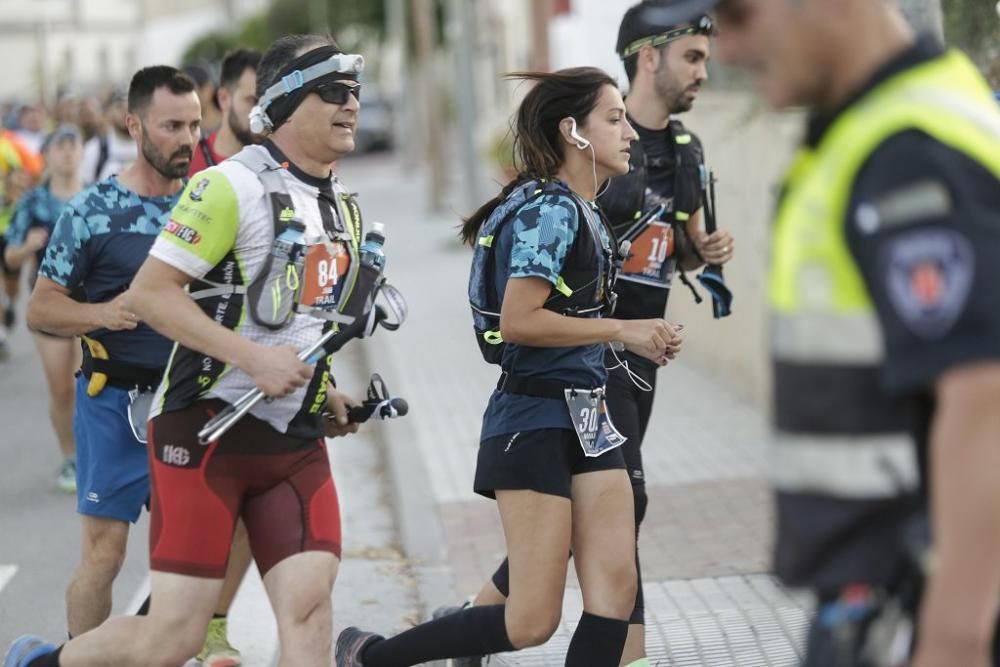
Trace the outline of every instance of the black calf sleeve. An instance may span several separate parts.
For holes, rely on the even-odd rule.
[[[638,548],[636,554],[637,587],[635,604],[629,620],[629,625],[644,625],[644,599]]]
[[[584,611],[571,641],[565,663],[566,667],[618,667],[626,641],[628,629],[628,622],[594,615]]]
[[[422,624],[390,638],[375,642],[365,650],[362,657],[365,667],[405,667],[435,660],[480,655],[486,655],[515,650],[508,637],[505,622],[505,608],[502,604],[480,607],[471,607]]]
[[[645,483],[641,484],[632,484],[634,504],[635,522],[637,531],[645,516],[648,503],[648,497],[646,492]]]
[[[509,596],[510,579],[509,568],[509,561],[505,557],[505,559],[493,575],[492,582],[497,589],[505,598]]]
[[[45,654],[31,661],[26,667],[60,667],[59,659],[63,646],[60,646],[56,651]]]

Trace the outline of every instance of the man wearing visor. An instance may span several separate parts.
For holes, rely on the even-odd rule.
[[[361,221],[355,201],[331,171],[331,164],[353,149],[363,58],[345,54],[327,37],[295,35],[278,39],[261,59],[257,73],[259,104],[251,114],[252,131],[271,133],[262,146],[251,146],[191,179],[133,284],[130,305],[142,319],[176,343],[162,383],[153,402],[149,431],[153,515],[150,533],[152,607],[147,618],[117,618],[57,649],[34,638],[21,638],[11,649],[5,666],[178,665],[197,653],[221,588],[232,533],[238,517],[246,523],[252,552],[277,618],[283,665],[328,665],[331,661],[332,614],[330,597],[341,554],[339,507],[323,437],[357,431],[347,420],[348,399],[332,387],[329,355],[312,368],[296,356],[332,326],[352,287],[359,263],[357,248]],[[260,402],[225,435],[202,445],[198,431],[214,415],[256,386],[271,400]],[[336,419],[323,419],[324,409],[335,413]]]
[[[1000,587],[1000,411],[1000,313],[995,305],[1000,266],[1000,115],[986,82],[962,53],[944,50],[932,37],[916,37],[893,2],[882,0],[711,0],[681,3],[649,14],[649,20],[666,24],[717,5],[720,59],[748,68],[766,101],[778,108],[805,106],[812,112],[805,140],[783,183],[774,226],[770,295],[776,448],[771,469],[776,495],[775,571],[785,584],[814,590],[819,602],[805,661],[807,665],[977,667],[998,664],[993,648]]]

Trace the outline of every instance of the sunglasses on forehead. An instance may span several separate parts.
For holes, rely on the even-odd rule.
[[[345,104],[348,100],[349,95],[353,95],[356,100],[360,101],[361,84],[357,82],[333,82],[327,83],[319,84],[312,89],[325,103],[340,105]]]

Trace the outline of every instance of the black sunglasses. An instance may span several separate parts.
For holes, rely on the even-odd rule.
[[[357,82],[335,82],[329,83],[319,84],[312,89],[325,103],[340,105],[345,104],[348,100],[349,95],[353,95],[356,100],[360,101],[361,84]]]

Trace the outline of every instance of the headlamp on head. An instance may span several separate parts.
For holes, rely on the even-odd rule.
[[[267,113],[268,108],[278,99],[293,92],[322,77],[332,74],[341,73],[351,77],[357,77],[364,70],[364,59],[362,55],[338,53],[323,61],[300,70],[298,69],[284,76],[266,90],[249,114],[250,131],[256,134],[261,134],[266,130],[272,130],[275,126]]]
[[[637,53],[645,46],[657,47],[671,42],[686,36],[698,34],[707,36],[711,36],[714,32],[714,21],[709,15],[702,15],[689,24],[660,33],[644,37],[636,40],[627,45],[620,54],[621,59],[624,60]]]

